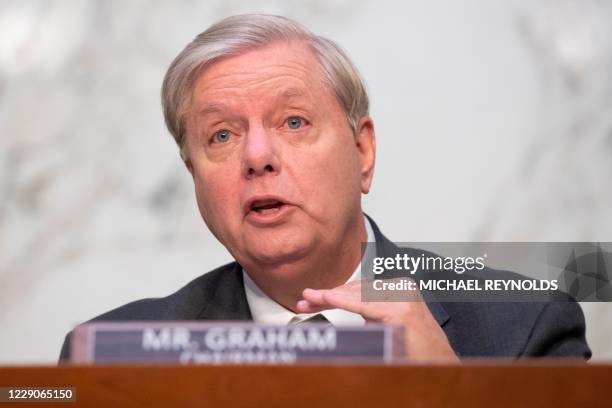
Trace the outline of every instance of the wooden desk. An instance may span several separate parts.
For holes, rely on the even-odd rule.
[[[153,365],[30,367],[0,367],[0,386],[74,386],[77,391],[77,403],[63,403],[5,404],[16,407],[30,406],[43,407],[57,406],[126,407],[223,407],[232,406],[255,407],[307,407],[311,408],[348,406],[353,407],[511,407],[612,407],[612,365],[604,365],[563,362],[548,362],[496,363],[490,361],[468,363],[457,366],[432,365],[360,366],[195,366]]]

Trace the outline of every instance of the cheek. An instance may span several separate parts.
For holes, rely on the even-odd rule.
[[[295,162],[298,166],[301,184],[306,187],[303,191],[304,196],[313,198],[307,200],[315,212],[331,212],[344,211],[340,204],[345,203],[351,206],[360,199],[361,192],[359,159],[355,148],[351,146],[350,141],[345,144],[337,143],[330,147],[296,159]]]
[[[326,154],[320,158],[320,169],[326,173],[331,183],[340,190],[354,190],[360,179],[360,170],[358,152],[350,135],[342,135],[342,137],[336,137],[335,142],[332,147],[326,150]]]
[[[352,205],[355,201],[360,199],[361,193],[359,178],[359,167],[355,158],[353,152],[346,152],[347,154],[343,155],[342,159],[334,157],[331,158],[329,165],[326,170],[328,184],[327,189],[329,195],[337,200],[341,203]]]
[[[228,174],[221,169],[208,169],[205,171],[199,170],[194,180],[197,201],[200,212],[206,223],[209,227],[217,232],[220,227],[226,225],[234,219],[228,216],[237,211],[237,204],[239,195],[237,184],[229,179]],[[202,174],[206,174],[205,178]]]

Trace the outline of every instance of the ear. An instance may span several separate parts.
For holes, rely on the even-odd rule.
[[[360,119],[355,132],[355,141],[360,157],[361,185],[362,193],[367,194],[370,190],[371,185],[374,172],[376,149],[376,141],[373,121],[370,116],[365,116]]]

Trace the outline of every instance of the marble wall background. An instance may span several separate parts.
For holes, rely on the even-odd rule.
[[[0,363],[55,361],[64,335],[74,324],[136,298],[167,295],[197,275],[231,259],[200,222],[190,180],[163,125],[159,104],[159,89],[165,69],[178,51],[199,32],[225,15],[247,12],[277,13],[296,18],[318,33],[337,40],[352,55],[370,85],[379,151],[374,188],[364,206],[394,241],[510,240],[612,241],[612,3],[603,1],[451,0],[396,2],[357,0],[272,0],[255,2],[242,0],[122,1],[16,0],[0,2],[0,341]],[[590,343],[598,360],[612,358],[612,307],[608,304],[584,304]]]

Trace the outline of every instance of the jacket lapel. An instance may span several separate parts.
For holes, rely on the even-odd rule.
[[[252,315],[246,297],[243,282],[242,268],[236,261],[230,265],[228,269],[222,273],[216,285],[214,294],[197,318],[199,319],[206,320],[252,320]]]

